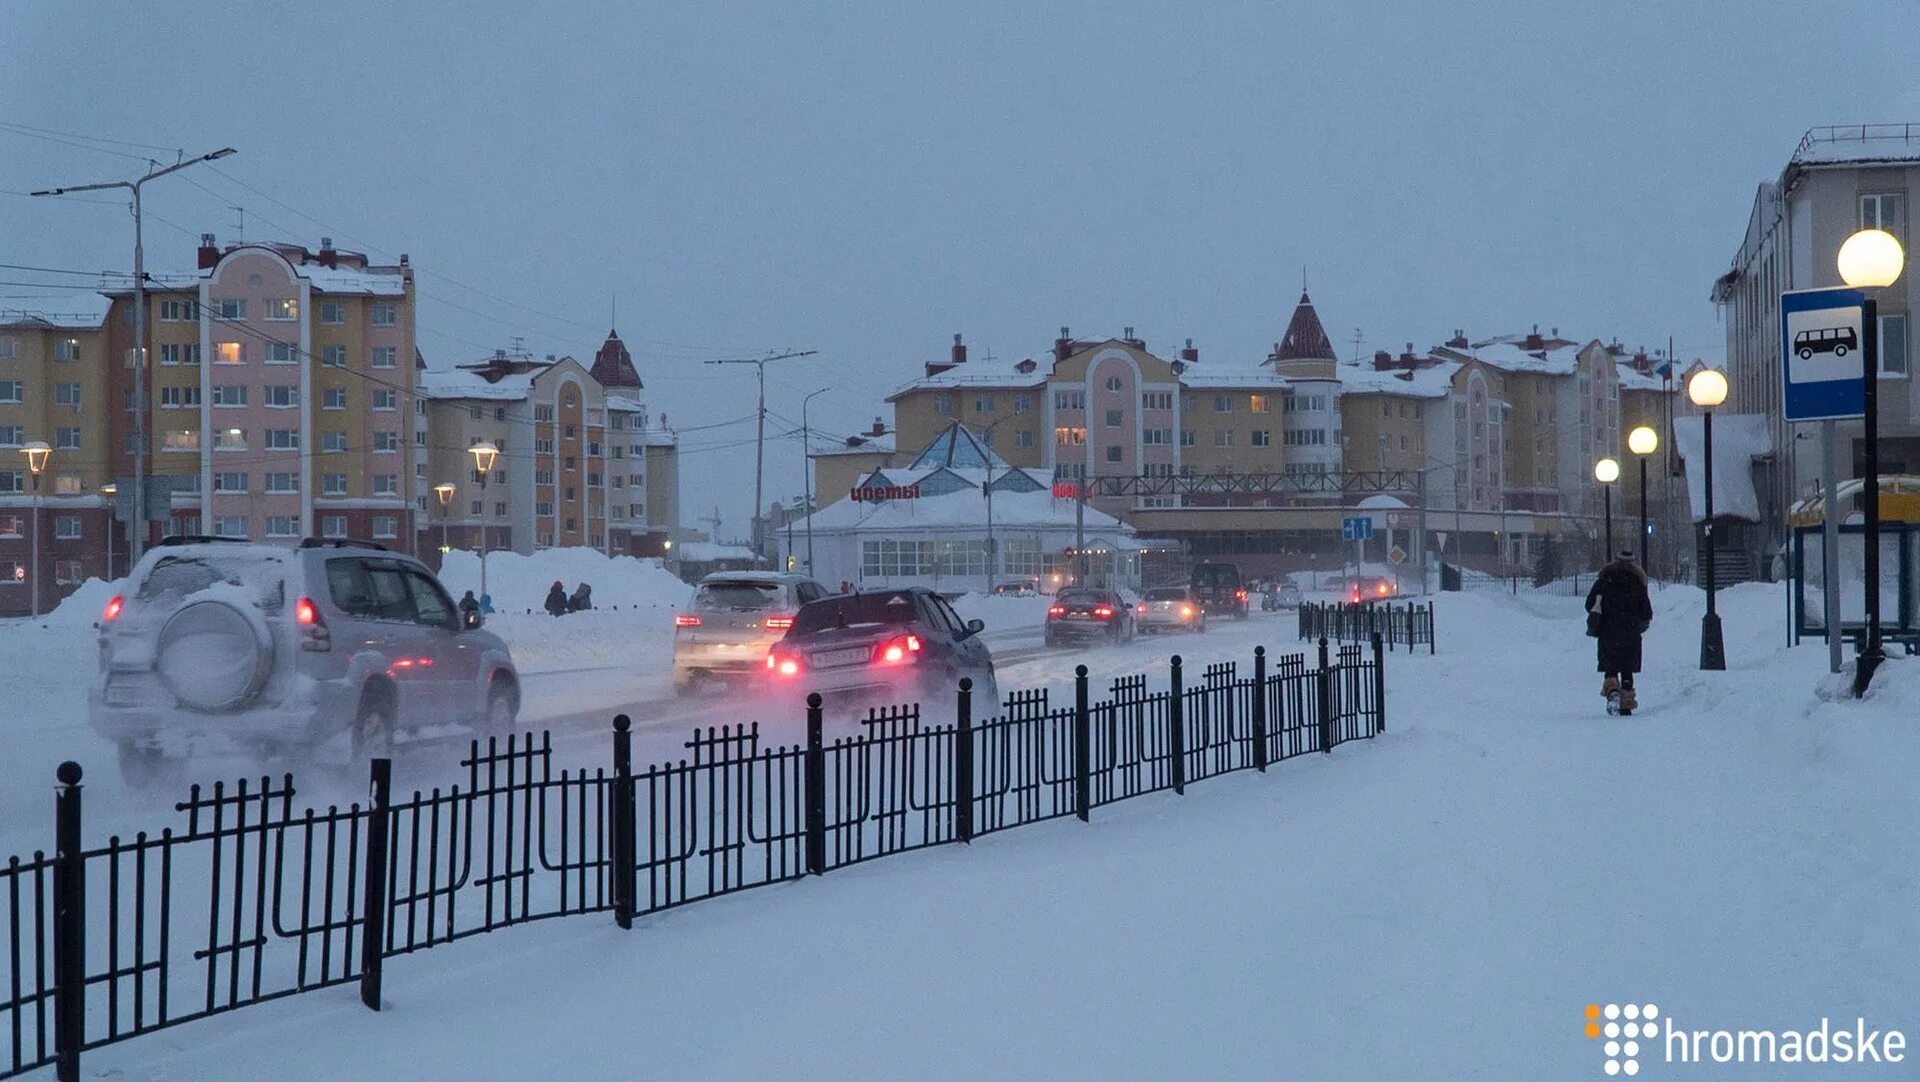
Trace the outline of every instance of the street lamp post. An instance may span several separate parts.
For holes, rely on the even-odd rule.
[[[995,587],[999,562],[994,527],[993,502],[993,452],[990,444],[992,432],[1001,424],[1015,418],[1020,414],[1007,414],[984,428],[982,439],[985,473],[983,492],[986,504],[987,558],[986,590],[990,595]]]
[[[1704,367],[1692,376],[1687,387],[1688,398],[1702,411],[1704,452],[1703,456],[1705,531],[1705,550],[1702,558],[1706,596],[1706,611],[1703,617],[1700,656],[1700,669],[1717,671],[1726,669],[1722,626],[1716,607],[1716,590],[1713,463],[1712,408],[1725,401],[1729,385],[1723,373]]]
[[[147,318],[142,227],[141,189],[146,182],[200,163],[213,161],[235,154],[234,148],[228,147],[162,167],[150,160],[151,170],[138,179],[45,189],[29,193],[35,196],[58,196],[90,191],[123,188],[130,190],[135,231],[133,282],[134,295],[133,434],[133,513],[129,519],[130,561],[137,560],[144,550],[146,538],[146,464],[149,448],[145,422],[148,408],[145,381],[147,362]]]
[[[41,476],[51,452],[51,447],[43,441],[30,441],[22,446],[21,451],[27,456],[32,485],[31,541],[30,549],[31,589],[31,615],[36,618],[40,615],[41,599],[41,575],[39,548],[41,526],[40,507]]]
[[[108,582],[114,581],[113,566],[114,547],[113,542],[114,524],[117,501],[118,485],[110,482],[101,486],[100,493],[107,501],[107,527],[105,531],[106,549],[106,558],[105,576]]]
[[[1594,466],[1594,476],[1603,489],[1603,498],[1605,529],[1605,544],[1602,556],[1602,564],[1612,559],[1615,550],[1614,545],[1611,515],[1611,490],[1620,473],[1619,463],[1611,457],[1602,457]]]
[[[803,399],[802,410],[804,489],[805,509],[807,516],[805,535],[807,550],[807,572],[810,577],[814,573],[813,525],[811,521],[814,509],[810,431],[807,412],[808,405],[813,397],[826,392],[833,388],[822,388],[806,395]],[[789,556],[791,553],[791,531],[789,522]]]
[[[1639,538],[1636,545],[1640,552],[1642,570],[1651,575],[1648,505],[1648,460],[1657,449],[1659,444],[1658,434],[1652,427],[1643,425],[1635,428],[1628,436],[1628,448],[1638,459],[1640,482],[1640,509]]]
[[[448,521],[450,501],[456,490],[456,486],[450,482],[443,482],[434,486],[433,490],[438,500],[441,514],[442,534],[441,554],[443,563],[444,557],[450,550],[448,539]]]
[[[1877,402],[1878,337],[1877,330],[1877,301],[1869,294],[1863,301],[1862,353],[1865,460],[1863,470],[1866,631],[1856,660],[1854,696],[1863,696],[1884,656],[1881,638],[1880,504]],[[1863,290],[1886,288],[1899,278],[1905,258],[1897,239],[1880,229],[1867,229],[1854,233],[1841,245],[1837,260],[1839,273],[1848,286]]]
[[[474,458],[480,495],[481,511],[480,559],[481,567],[481,594],[484,598],[488,594],[487,585],[488,521],[487,516],[486,493],[489,473],[492,469],[499,451],[492,442],[483,441],[472,446],[467,450]]]

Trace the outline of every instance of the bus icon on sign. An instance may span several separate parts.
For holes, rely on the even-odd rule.
[[[1795,335],[1794,346],[1796,355],[1803,360],[1809,360],[1817,353],[1831,353],[1838,359],[1859,348],[1856,330],[1850,326],[1801,330]]]

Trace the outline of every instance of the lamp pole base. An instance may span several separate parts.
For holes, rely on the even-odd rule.
[[[1725,671],[1726,665],[1721,621],[1718,614],[1710,612],[1703,616],[1700,652],[1700,669],[1704,671]]]
[[[1877,644],[1870,644],[1857,655],[1853,686],[1853,694],[1856,699],[1864,696],[1878,667],[1885,659],[1884,650]]]

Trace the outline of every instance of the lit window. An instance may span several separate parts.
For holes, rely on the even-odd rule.
[[[266,301],[264,319],[271,321],[291,321],[297,319],[298,313],[298,301],[293,299],[271,299]]]
[[[164,431],[161,449],[165,452],[193,452],[199,450],[200,438],[198,429],[178,429]]]
[[[219,364],[238,364],[243,363],[244,357],[242,343],[230,341],[215,343],[215,361]]]
[[[78,339],[72,338],[60,338],[55,340],[54,347],[54,361],[75,361],[81,358]]]
[[[246,444],[244,430],[239,428],[216,429],[215,434],[214,451],[246,451]]]

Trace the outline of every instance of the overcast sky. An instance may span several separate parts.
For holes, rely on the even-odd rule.
[[[89,270],[130,267],[129,217],[113,205],[24,199],[27,189],[132,175],[139,161],[20,133],[12,124],[199,152],[231,144],[240,156],[147,189],[149,268],[189,267],[198,233],[247,237],[409,252],[420,272],[419,345],[434,367],[477,358],[521,335],[529,351],[588,357],[606,332],[612,296],[655,406],[683,431],[752,415],[752,371],[700,362],[791,347],[820,355],[769,369],[770,408],[797,421],[801,394],[832,385],[812,406],[815,425],[844,433],[883,413],[880,400],[964,332],[976,359],[1041,353],[1064,323],[1078,336],[1116,335],[1128,324],[1163,354],[1192,336],[1207,364],[1254,364],[1281,334],[1305,273],[1339,350],[1431,346],[1460,326],[1476,337],[1544,327],[1718,358],[1724,338],[1706,294],[1739,242],[1756,184],[1777,174],[1803,131],[1814,124],[1920,120],[1913,0],[1619,4],[1525,0],[1431,3],[817,5],[783,3],[411,4],[94,6],[9,0],[0,14],[0,263]],[[690,522],[717,503],[737,534],[750,507],[751,423],[685,432],[683,513]],[[798,442],[769,443],[769,499],[800,489]],[[45,290],[0,285],[0,307],[32,306]],[[8,283],[85,280],[5,270]]]

